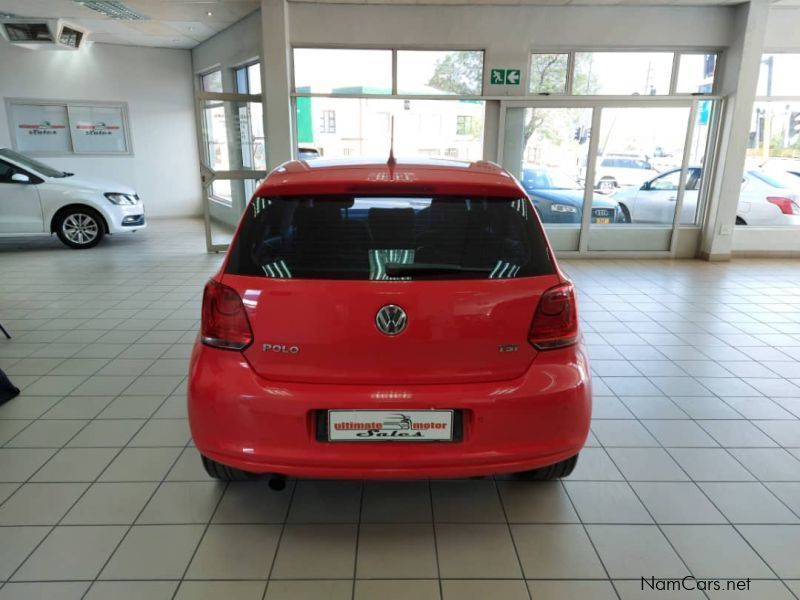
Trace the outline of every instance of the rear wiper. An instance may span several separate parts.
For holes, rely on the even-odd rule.
[[[74,173],[70,172],[62,172],[62,177],[69,177],[74,176]]]
[[[410,264],[396,263],[387,263],[385,266],[386,274],[393,277],[426,274],[476,273],[484,274],[488,274],[493,270],[489,268],[465,267],[457,264],[435,263],[414,263]]]

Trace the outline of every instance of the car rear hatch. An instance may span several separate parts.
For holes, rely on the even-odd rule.
[[[244,304],[254,339],[243,355],[256,373],[270,380],[322,383],[399,384],[490,381],[512,379],[524,373],[537,353],[528,341],[532,319],[542,294],[560,282],[539,225],[527,199],[374,197],[256,198],[249,208],[232,248],[222,283],[236,290]]]

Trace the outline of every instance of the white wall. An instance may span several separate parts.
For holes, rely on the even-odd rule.
[[[520,88],[507,88],[488,85],[489,67],[517,67],[526,72],[531,49],[590,48],[684,47],[723,48],[729,44],[734,12],[729,7],[569,6],[484,6],[354,5],[290,3],[290,40],[292,45],[354,45],[475,48],[485,50],[486,94],[520,94]]]
[[[82,175],[120,182],[134,187],[143,199],[148,217],[197,215],[202,211],[193,98],[191,56],[188,50],[147,48],[93,43],[77,52],[32,50],[15,47],[0,38],[0,97],[127,102],[134,156],[99,157],[95,156],[37,157],[53,166]],[[4,101],[0,101],[0,146],[12,146]]]

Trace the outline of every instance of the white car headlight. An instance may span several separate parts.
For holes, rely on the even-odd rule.
[[[576,213],[577,209],[573,206],[562,204],[552,204],[549,209],[554,212],[567,213]]]
[[[104,193],[105,197],[112,203],[116,205],[137,205],[140,201],[138,195],[134,194],[112,193]]]

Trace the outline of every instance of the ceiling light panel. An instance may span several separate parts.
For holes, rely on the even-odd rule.
[[[112,19],[118,20],[135,21],[148,20],[149,17],[130,8],[121,2],[114,0],[73,0],[78,4]]]

